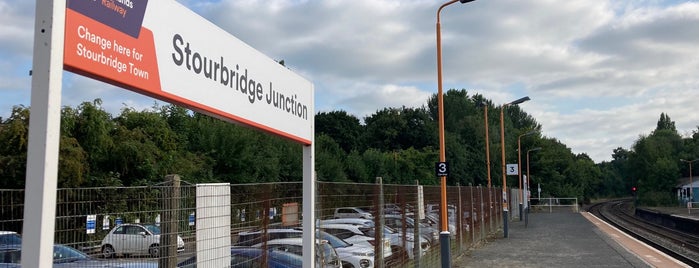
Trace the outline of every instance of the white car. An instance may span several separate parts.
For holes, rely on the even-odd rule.
[[[384,215],[384,221],[385,225],[394,229],[401,233],[405,227],[406,232],[413,233],[415,226],[415,222],[413,218],[409,217],[404,218],[400,215]],[[430,242],[431,245],[437,245],[439,242],[439,231],[435,228],[423,223],[419,223],[419,233]]]
[[[385,237],[380,243],[376,243],[374,236],[374,228],[370,227],[348,224],[325,224],[321,223],[316,227],[319,229],[346,241],[352,244],[369,244],[372,248],[375,246],[382,246],[384,258],[388,258],[392,255],[391,242],[390,238]]]
[[[414,235],[411,229],[406,231],[406,244],[403,245],[402,233],[388,226],[384,227],[384,237],[389,239],[391,246],[405,251],[410,259],[414,259],[414,254],[413,250],[414,246]],[[375,225],[374,221],[365,219],[355,218],[342,218],[338,219],[328,219],[319,221],[319,225],[338,224],[347,224],[371,228],[373,229]],[[420,240],[421,256],[425,255],[431,245],[429,240],[421,236],[420,235]],[[373,231],[369,235],[373,236]]]
[[[371,213],[357,207],[339,207],[341,208],[336,208],[333,217],[337,219],[342,218],[356,218],[369,219],[373,219],[374,217]]]
[[[369,268],[374,267],[374,247],[360,244],[351,244],[346,241],[328,233],[327,232],[319,231],[318,238],[328,241],[329,244],[333,246],[337,252],[342,262],[343,267],[347,268],[351,267],[356,268]]]
[[[104,238],[101,243],[101,251],[105,257],[112,257],[116,255],[149,255],[152,257],[160,257],[160,236],[161,232],[159,226],[148,224],[127,224],[119,225],[112,229]],[[180,252],[184,251],[184,241],[178,234],[177,239],[177,251]]]
[[[350,243],[326,232],[322,231],[318,231],[316,237],[326,241],[336,250],[344,267],[350,267],[361,268],[374,267],[374,246],[366,241],[361,241],[354,243]],[[270,240],[301,239],[303,234],[301,228],[282,228],[280,229],[267,229],[267,236]],[[239,239],[236,245],[241,246],[247,246],[260,245],[262,240],[262,231],[251,231],[249,232],[243,232],[239,233]]]
[[[343,267],[337,252],[328,241],[316,239],[316,267],[329,268],[338,268]],[[302,256],[303,254],[303,238],[284,238],[282,239],[275,239],[253,245],[252,247],[260,248],[266,246],[268,250],[282,251]]]

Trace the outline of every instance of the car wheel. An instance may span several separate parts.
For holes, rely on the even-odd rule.
[[[342,261],[342,268],[354,268],[354,264],[353,266],[352,264],[348,262]]]
[[[105,258],[111,258],[115,256],[115,251],[111,245],[106,245],[102,247],[102,253]]]
[[[155,258],[159,257],[159,246],[158,244],[154,244],[149,247],[149,251],[150,256]]]

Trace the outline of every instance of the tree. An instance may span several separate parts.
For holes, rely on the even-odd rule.
[[[24,188],[24,179],[26,176],[27,150],[28,142],[29,109],[23,106],[14,106],[9,118],[2,122],[0,129],[0,187],[14,189]]]
[[[324,134],[335,140],[342,149],[347,153],[353,150],[359,149],[360,138],[363,132],[363,128],[360,124],[359,119],[352,115],[351,115],[344,111],[340,110],[341,111],[322,112],[315,115],[315,128],[317,134]]]

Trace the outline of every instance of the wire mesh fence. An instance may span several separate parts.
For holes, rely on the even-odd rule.
[[[188,185],[169,180],[162,185],[143,187],[75,188],[57,190],[54,243],[77,249],[93,260],[117,263],[141,264],[145,267],[172,267],[177,264],[181,265],[201,263],[209,251],[217,249],[227,256],[239,248],[258,247],[263,249],[256,259],[264,264],[272,261],[272,250],[300,253],[303,183],[275,183],[232,185],[225,184],[224,194],[202,191],[202,185]],[[369,245],[372,251],[359,258],[359,254],[336,248],[332,251],[337,253],[336,262],[344,267],[434,267],[440,264],[439,238],[441,190],[438,186],[367,184],[318,182],[316,193],[317,238],[324,239],[315,252],[322,252],[322,242],[337,247],[333,239],[340,238],[358,245]],[[463,253],[497,232],[502,225],[500,189],[482,187],[447,187],[447,214],[452,256]],[[0,190],[0,230],[22,234],[24,190]],[[321,254],[316,264],[322,264],[328,256]],[[365,218],[363,222],[352,222],[346,218]],[[223,263],[233,264],[235,260],[227,258]],[[347,213],[344,209],[357,209]],[[282,247],[280,238],[286,239]]]

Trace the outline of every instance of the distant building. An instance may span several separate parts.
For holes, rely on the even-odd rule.
[[[677,195],[677,199],[684,204],[690,201],[693,202],[699,202],[699,177],[694,177],[690,180],[691,179],[688,177],[678,179],[675,190]],[[690,200],[690,186],[692,197]]]

